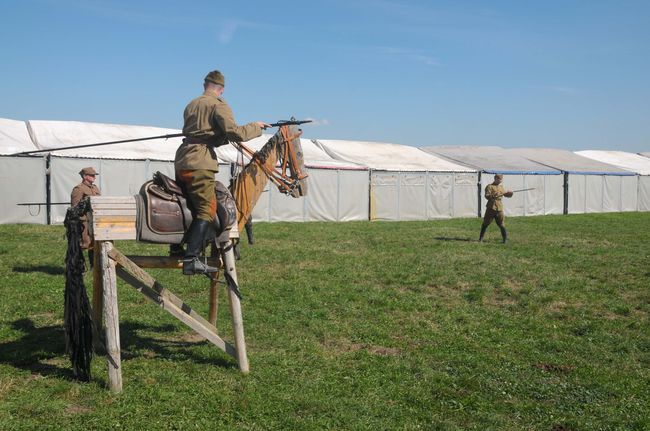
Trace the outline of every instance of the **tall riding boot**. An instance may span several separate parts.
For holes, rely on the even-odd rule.
[[[479,240],[479,242],[482,242],[483,240],[483,238],[488,226],[486,226],[482,225],[481,228]]]
[[[506,230],[504,226],[499,226],[501,232],[502,238],[502,242],[505,243],[507,242],[507,234]]]
[[[89,249],[87,250],[88,254],[89,264],[89,269],[92,270],[93,270],[94,260],[94,251],[93,249]]]
[[[183,261],[183,274],[188,275],[211,273],[218,272],[218,268],[211,267],[202,262],[198,258],[209,233],[211,228],[211,223],[205,220],[198,219],[194,219],[191,224],[186,236],[187,249]]]

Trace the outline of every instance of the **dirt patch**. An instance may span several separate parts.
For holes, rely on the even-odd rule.
[[[8,379],[6,380],[0,381],[0,399],[2,398],[12,390],[16,385],[14,379]]]
[[[400,354],[401,353],[400,349],[378,346],[369,346],[365,349],[367,350],[371,353],[376,355],[383,356],[396,356]]]
[[[534,365],[535,368],[545,371],[549,372],[560,373],[568,373],[575,369],[575,366],[563,364],[551,364],[539,363]]]
[[[201,342],[205,340],[205,338],[195,332],[187,332],[189,333],[185,333],[179,337],[178,337],[181,341],[188,342]]]
[[[76,405],[70,405],[65,409],[65,413],[71,415],[83,414],[88,413],[92,411],[92,409],[87,407]]]

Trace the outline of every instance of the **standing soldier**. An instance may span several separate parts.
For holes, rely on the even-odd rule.
[[[485,197],[487,201],[486,209],[480,233],[479,242],[482,242],[487,228],[493,220],[495,220],[501,232],[503,243],[506,243],[507,239],[507,233],[505,227],[505,220],[504,209],[502,201],[503,196],[509,198],[513,196],[513,192],[504,188],[501,184],[503,180],[503,174],[495,174],[493,183],[486,186],[485,191]]]
[[[100,195],[100,190],[94,183],[98,174],[93,167],[87,167],[82,169],[79,173],[82,179],[82,182],[74,187],[71,193],[71,206],[74,207],[82,200],[89,196],[96,196]],[[83,224],[83,229],[81,243],[81,248],[87,250],[88,250],[89,266],[92,270],[94,257],[93,248],[93,242],[88,232],[88,223],[85,215],[80,218]]]
[[[270,125],[262,122],[252,122],[239,127],[234,120],[232,110],[222,97],[225,81],[223,74],[216,70],[208,73],[204,80],[204,93],[189,103],[184,111],[183,143],[178,148],[175,157],[176,180],[182,188],[193,216],[193,220],[183,239],[187,246],[183,260],[183,274],[190,275],[201,273],[217,272],[217,268],[209,266],[198,259],[205,242],[210,237],[213,221],[216,216],[217,203],[215,189],[215,175],[218,171],[218,161],[215,148],[226,144],[230,141],[242,142],[261,136],[263,129]]]

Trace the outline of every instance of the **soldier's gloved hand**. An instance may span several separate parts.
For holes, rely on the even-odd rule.
[[[513,196],[513,192],[509,190],[504,194],[505,197],[509,198]]]

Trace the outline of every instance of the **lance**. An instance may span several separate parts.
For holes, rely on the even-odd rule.
[[[19,156],[55,151],[71,149],[82,148],[95,147],[99,146],[110,145],[133,142],[143,141],[157,139],[166,139],[185,136],[181,133],[174,134],[170,134],[150,137],[129,139],[123,140],[114,141],[82,145],[61,147],[56,148],[46,149],[27,151],[11,154],[10,156]]]
[[[61,203],[18,203],[15,205],[21,206],[46,205],[66,205],[70,206],[70,202],[65,202]]]
[[[512,193],[522,192],[536,189],[534,188],[527,188],[525,189],[513,190]]]
[[[144,141],[158,139],[167,139],[187,136],[182,133],[177,133],[173,134],[169,134],[149,137],[137,138],[113,141],[89,144],[53,148],[36,150],[25,151],[12,154],[9,156],[23,156],[40,153],[72,149],[94,147]],[[312,122],[312,120],[293,120],[281,120],[275,123],[271,123],[268,127],[278,127],[292,125],[299,125]],[[206,132],[211,132],[211,129],[207,129],[192,133],[192,135],[200,135]]]
[[[299,125],[309,123],[310,123],[314,120],[297,120],[291,119],[293,120],[281,120],[275,123],[271,123],[268,127],[278,127],[292,125]]]

